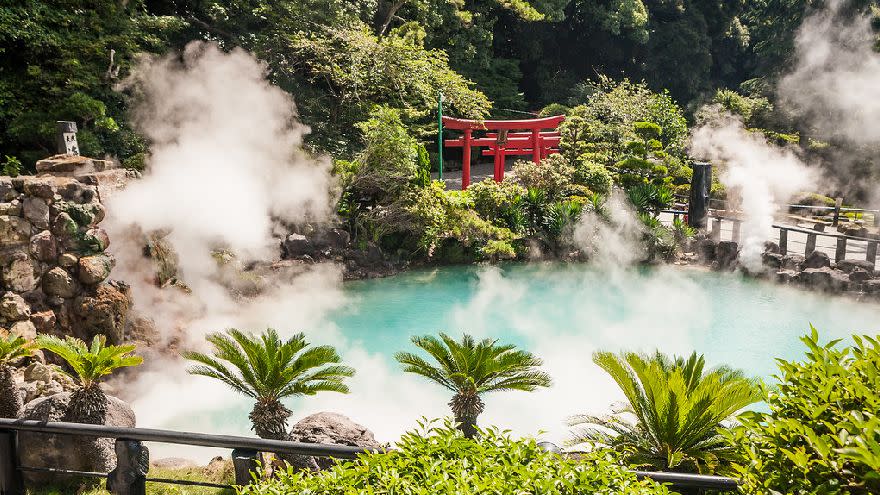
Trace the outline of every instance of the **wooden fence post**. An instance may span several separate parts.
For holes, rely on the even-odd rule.
[[[833,215],[832,226],[838,226],[839,222],[840,213],[840,209],[842,205],[842,198],[838,196],[835,200],[834,212]]]
[[[787,229],[783,228],[780,228],[779,238],[779,242],[780,254],[785,255],[787,254]]]
[[[811,233],[807,235],[807,239],[805,248],[805,252],[804,256],[807,257],[816,250],[815,245],[816,247],[816,240],[818,235]]]
[[[868,241],[866,252],[866,260],[874,264],[876,263],[878,241]]]
[[[847,243],[847,238],[844,236],[842,236],[837,238],[837,244],[835,254],[835,262],[838,263],[845,259]]]
[[[25,491],[22,473],[18,469],[17,440],[16,432],[11,430],[0,430],[0,495],[25,495]]]
[[[107,490],[116,495],[146,495],[146,477],[149,467],[149,451],[140,441],[121,439],[117,439],[115,443],[115,451],[118,465],[109,473],[107,480]]]
[[[719,242],[721,238],[721,224],[722,220],[719,218],[715,218],[712,223],[711,232],[711,239],[716,242]]]
[[[259,468],[258,458],[259,454],[256,450],[248,449],[241,449],[237,448],[232,451],[232,456],[235,478],[235,484],[242,486],[250,484],[253,480],[252,473]]]

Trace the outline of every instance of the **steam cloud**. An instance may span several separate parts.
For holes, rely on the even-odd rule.
[[[809,16],[803,23],[796,38],[796,65],[793,71],[781,79],[777,90],[782,103],[794,113],[806,119],[825,136],[861,144],[868,144],[880,142],[880,81],[880,56],[873,49],[874,37],[868,16],[847,14],[844,0],[830,0],[826,9]]]
[[[691,152],[723,165],[720,180],[726,187],[730,196],[739,200],[741,208],[745,216],[742,224],[740,261],[749,271],[759,272],[762,268],[762,255],[765,242],[773,237],[773,221],[779,205],[799,191],[807,190],[815,185],[816,175],[814,170],[807,167],[791,150],[767,144],[763,135],[746,131],[741,120],[729,116],[696,129],[691,137]]]

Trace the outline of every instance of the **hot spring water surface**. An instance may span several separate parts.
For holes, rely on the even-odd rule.
[[[590,361],[594,350],[632,350],[687,354],[695,350],[705,355],[709,365],[727,364],[744,370],[747,374],[769,380],[776,369],[774,358],[799,359],[804,351],[798,337],[808,332],[810,323],[816,326],[824,340],[848,336],[852,333],[880,334],[880,306],[819,295],[729,275],[669,267],[647,270],[602,271],[582,265],[532,264],[495,267],[454,267],[415,271],[384,279],[350,282],[342,287],[345,303],[325,316],[321,331],[303,329],[315,341],[335,343],[346,362],[358,369],[349,396],[329,393],[287,401],[295,420],[320,409],[342,412],[373,430],[380,441],[393,441],[401,432],[414,427],[418,418],[446,416],[449,393],[434,384],[402,373],[392,357],[397,350],[414,350],[408,339],[412,335],[445,331],[457,337],[462,332],[520,345],[542,358],[555,386],[537,393],[512,392],[489,395],[481,422],[560,442],[566,438],[565,418],[578,412],[606,412],[612,403],[623,398],[610,379]],[[203,378],[195,378],[199,390],[215,390],[224,397],[220,403],[208,401],[202,407],[142,425],[206,432],[250,434],[247,416],[252,404]]]

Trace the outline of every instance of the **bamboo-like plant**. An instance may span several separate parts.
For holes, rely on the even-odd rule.
[[[342,360],[332,346],[310,346],[301,332],[282,342],[274,329],[269,328],[258,337],[232,328],[223,333],[211,333],[205,338],[213,346],[213,355],[196,352],[185,352],[182,356],[198,364],[189,368],[190,373],[220,380],[236,391],[257,401],[249,416],[254,430],[259,437],[269,439],[287,439],[287,422],[292,412],[282,404],[281,399],[292,396],[311,395],[324,391],[347,393],[349,389],[343,380],[354,375],[355,369],[337,364]]]
[[[722,366],[706,371],[704,356],[694,353],[687,359],[676,357],[672,359],[658,352],[652,356],[629,353],[618,354],[599,352],[594,355],[594,361],[614,379],[625,395],[627,403],[609,416],[578,415],[571,418],[569,424],[576,427],[571,444],[584,443],[610,447],[623,453],[631,463],[661,470],[695,470],[699,472],[712,472],[733,456],[733,450],[719,432],[725,427],[722,423],[747,406],[762,399],[757,382],[743,376],[743,372]]]
[[[13,364],[20,359],[32,355],[34,348],[33,343],[18,335],[10,334],[0,340],[0,397],[4,397],[0,402],[0,418],[16,418],[20,414],[23,403],[13,376]]]
[[[548,387],[551,383],[550,376],[539,370],[542,361],[528,352],[516,349],[515,345],[498,345],[496,340],[488,339],[477,341],[470,335],[464,335],[459,342],[442,332],[439,339],[429,335],[412,337],[412,342],[427,353],[437,364],[430,363],[416,354],[405,352],[395,353],[395,359],[403,365],[404,371],[420,375],[445,387],[454,394],[449,404],[461,431],[470,439],[476,435],[477,418],[484,409],[484,404],[480,396],[489,392],[510,390],[533,391],[540,387]]]
[[[66,421],[94,424],[103,424],[106,418],[108,399],[100,387],[100,381],[106,376],[123,367],[137,366],[144,361],[141,357],[132,354],[135,349],[135,345],[106,345],[106,336],[96,335],[89,346],[82,340],[72,337],[60,338],[56,336],[41,335],[37,339],[38,346],[59,356],[66,362],[72,371],[71,375],[78,385],[71,395],[65,417]]]

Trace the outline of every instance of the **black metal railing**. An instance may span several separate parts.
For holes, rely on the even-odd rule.
[[[154,442],[231,449],[236,485],[249,484],[253,479],[251,473],[257,468],[258,452],[352,459],[361,454],[378,450],[355,447],[260,439],[256,438],[141,428],[130,428],[73,423],[7,419],[0,418],[0,495],[25,495],[24,473],[30,472],[66,476],[105,478],[108,491],[115,495],[143,495],[147,482],[202,486],[217,488],[233,488],[229,485],[198,481],[154,478],[149,477],[149,453],[141,442]],[[115,439],[116,467],[108,473],[80,471],[49,466],[27,466],[20,463],[17,438],[20,432],[59,435],[71,435],[95,438]],[[738,485],[738,480],[723,477],[680,473],[635,471],[639,479],[649,478],[676,488],[707,489],[722,491],[734,491]]]

